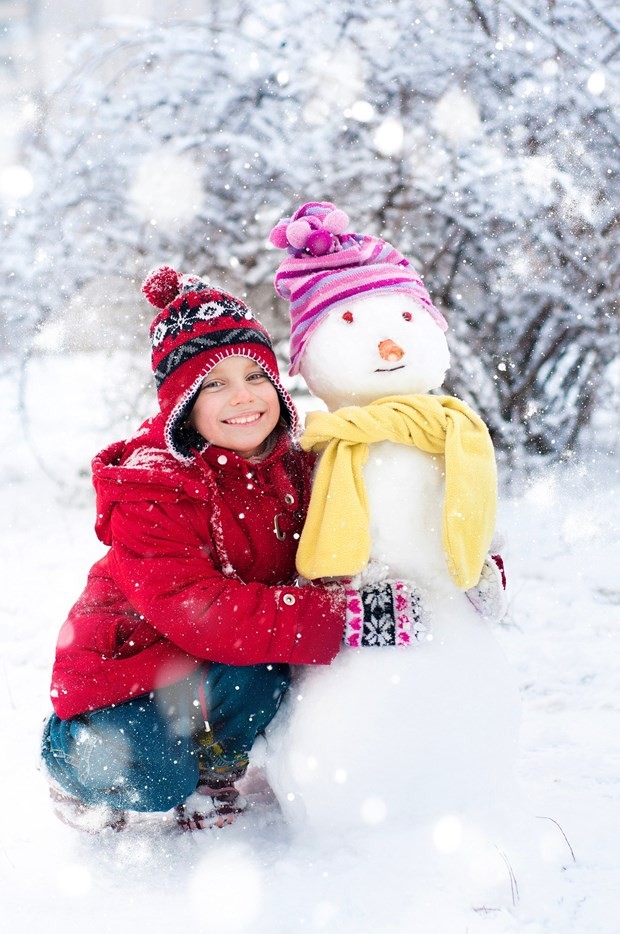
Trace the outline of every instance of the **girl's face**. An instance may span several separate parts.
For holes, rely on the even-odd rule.
[[[213,445],[228,449],[245,458],[249,458],[260,453],[264,443],[278,423],[280,416],[280,399],[276,389],[260,366],[249,358],[241,356],[231,356],[218,363],[207,375],[197,396],[189,418],[190,425],[206,440]]]

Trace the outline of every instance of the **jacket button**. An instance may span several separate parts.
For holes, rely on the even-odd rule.
[[[291,606],[295,604],[296,600],[295,596],[289,593],[285,593],[282,598],[284,605]]]
[[[294,497],[292,494],[288,493],[284,495],[284,503],[288,505],[292,505],[295,501]]]

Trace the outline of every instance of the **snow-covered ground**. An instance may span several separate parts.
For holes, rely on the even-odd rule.
[[[508,622],[496,633],[519,676],[523,705],[519,775],[534,822],[540,815],[541,842],[549,841],[550,868],[539,881],[517,875],[520,898],[468,906],[447,886],[436,892],[417,884],[408,859],[406,830],[388,839],[376,830],[371,848],[365,835],[321,841],[291,841],[273,809],[257,807],[248,819],[222,831],[180,835],[153,827],[95,838],[81,837],[54,819],[38,762],[39,735],[48,709],[48,682],[57,629],[82,588],[88,566],[103,551],[92,530],[93,512],[87,481],[74,479],[100,444],[112,439],[101,400],[93,388],[101,382],[101,366],[93,359],[64,366],[40,364],[29,383],[32,438],[49,468],[70,480],[64,491],[44,473],[18,431],[11,386],[3,381],[0,414],[0,503],[2,550],[2,641],[0,786],[4,811],[0,839],[0,903],[4,931],[45,930],[47,934],[189,930],[292,934],[299,932],[455,934],[522,932],[529,934],[616,934],[620,928],[620,618],[618,456],[584,455],[568,467],[547,470],[504,491],[501,511],[512,598]],[[407,776],[378,776],[378,781],[407,781]],[[574,860],[557,824],[569,840]]]

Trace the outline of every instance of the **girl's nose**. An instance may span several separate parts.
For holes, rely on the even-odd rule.
[[[378,347],[381,358],[387,362],[399,362],[405,354],[405,351],[396,343],[390,339],[385,339],[379,343]]]
[[[244,403],[253,399],[254,397],[251,386],[244,381],[235,387],[233,394],[233,402],[236,404]]]

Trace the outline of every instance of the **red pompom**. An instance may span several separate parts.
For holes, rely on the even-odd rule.
[[[164,308],[178,296],[180,290],[179,275],[175,270],[168,266],[161,266],[151,271],[147,276],[142,286],[142,291],[145,296],[152,305],[158,308]]]

